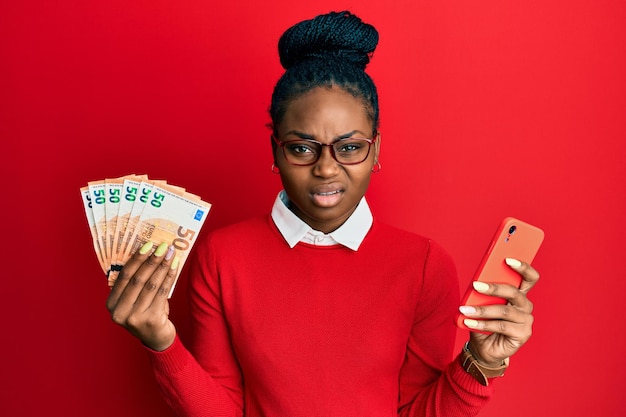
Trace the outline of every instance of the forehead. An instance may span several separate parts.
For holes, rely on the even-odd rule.
[[[339,135],[352,131],[358,131],[366,135],[374,128],[362,100],[338,87],[318,87],[294,99],[287,105],[285,115],[279,126],[279,135],[294,130],[316,136]]]

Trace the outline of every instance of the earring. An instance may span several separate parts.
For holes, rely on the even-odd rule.
[[[371,172],[374,173],[379,173],[382,167],[381,163],[378,160],[373,168],[372,166],[372,168]]]
[[[272,173],[277,174],[281,173],[280,172],[278,168],[276,167],[274,163],[272,163],[271,169]]]

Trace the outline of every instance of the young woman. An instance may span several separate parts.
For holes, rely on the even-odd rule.
[[[188,346],[183,346],[169,317],[168,296],[178,264],[173,248],[164,241],[154,250],[149,242],[124,266],[106,304],[114,320],[141,340],[152,359],[157,380],[168,403],[181,416],[377,416],[474,416],[492,395],[492,379],[502,374],[511,356],[531,337],[532,304],[525,295],[538,279],[538,273],[529,265],[511,259],[507,263],[524,277],[522,289],[491,283],[477,290],[509,300],[507,306],[459,307],[458,282],[452,260],[440,246],[427,238],[382,224],[373,217],[365,197],[372,172],[378,172],[381,140],[377,91],[365,68],[378,42],[378,31],[349,12],[331,13],[298,23],[285,32],[279,42],[280,60],[286,70],[274,89],[271,108],[274,172],[280,174],[284,190],[278,195],[270,214],[215,230],[196,246],[190,265],[190,299],[194,336]],[[455,356],[453,350],[456,332],[454,317],[460,307],[469,326],[491,333],[473,332],[464,351]]]

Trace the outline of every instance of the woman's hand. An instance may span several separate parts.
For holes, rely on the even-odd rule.
[[[169,313],[169,306],[168,297],[175,280],[179,262],[179,258],[175,256],[175,248],[164,243],[158,246],[156,250],[152,251],[153,246],[152,242],[148,242],[134,254],[124,266],[115,282],[106,304],[113,321],[125,328],[136,337],[140,339],[143,344],[157,351],[162,351],[173,343],[176,333],[175,327],[168,317]]]
[[[478,292],[488,295],[504,298],[508,303],[501,305],[479,306],[461,306],[460,311],[468,318],[463,321],[468,327],[480,331],[470,333],[470,350],[477,361],[481,364],[488,367],[496,367],[501,365],[504,359],[511,356],[531,337],[534,318],[532,314],[533,305],[526,295],[539,279],[539,273],[531,266],[524,262],[509,258],[505,262],[522,276],[522,282],[519,289],[511,285],[490,283],[474,283],[474,287]],[[480,333],[486,332],[491,334]]]

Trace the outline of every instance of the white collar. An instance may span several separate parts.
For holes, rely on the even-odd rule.
[[[364,196],[360,201],[355,210],[347,220],[336,230],[329,234],[325,234],[319,231],[314,230],[291,211],[288,207],[289,199],[283,189],[278,195],[274,203],[271,213],[272,218],[277,227],[288,244],[292,249],[298,242],[303,241],[308,243],[317,244],[316,236],[327,242],[337,243],[345,246],[355,251],[357,250],[368,232],[373,222],[373,216]]]

